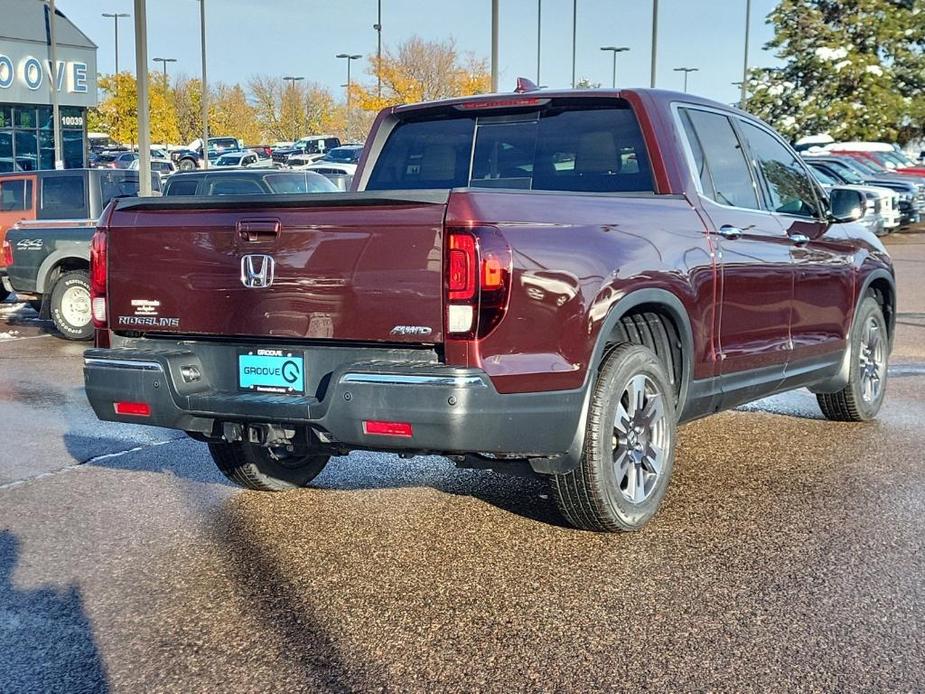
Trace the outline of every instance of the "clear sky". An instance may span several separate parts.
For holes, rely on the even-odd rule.
[[[328,87],[336,94],[346,80],[344,61],[333,57],[341,52],[375,54],[376,0],[207,0],[208,80],[245,83],[253,74],[299,75]],[[690,76],[690,91],[725,102],[737,101],[737,88],[730,83],[741,79],[746,0],[660,0],[658,78],[659,87],[681,89],[684,76],[671,70],[679,65],[700,68]],[[618,85],[648,87],[651,31],[651,0],[578,0],[577,75],[609,87],[611,80],[611,54],[598,50],[605,45],[628,46],[631,50],[618,56]],[[460,49],[487,58],[490,54],[490,0],[382,0],[383,43],[389,46],[416,34],[430,40],[454,38]],[[174,57],[179,61],[169,66],[170,74],[199,74],[199,3],[195,0],[148,0],[149,57]],[[511,90],[518,75],[536,79],[537,0],[501,0],[500,90]],[[542,83],[551,87],[568,87],[571,79],[572,0],[542,0]],[[100,17],[102,12],[133,12],[133,0],[57,0],[57,6],[98,45],[99,72],[111,72],[114,64],[112,20]],[[772,34],[765,20],[776,0],[752,0],[751,66],[766,66],[776,62],[762,47]],[[133,18],[120,20],[120,68],[134,70]],[[354,78],[369,80],[364,60],[354,63]]]

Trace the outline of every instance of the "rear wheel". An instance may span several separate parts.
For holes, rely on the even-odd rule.
[[[653,516],[666,492],[673,466],[676,430],[674,394],[661,362],[649,348],[633,344],[624,344],[615,348],[604,361],[592,394],[582,458],[577,468],[571,472],[551,477],[552,491],[561,512],[572,525],[583,529],[603,531],[627,531],[639,529]]]
[[[93,327],[91,321],[91,303],[89,277],[88,272],[83,270],[76,270],[64,273],[58,278],[53,287],[50,300],[50,313],[55,326],[64,338],[71,340],[86,340],[91,338],[93,334]]]
[[[283,448],[269,448],[247,443],[223,443],[209,443],[209,450],[218,468],[229,480],[245,488],[261,491],[282,491],[307,486],[324,468],[330,457],[326,455],[310,454],[291,452]]]
[[[863,300],[851,331],[850,342],[850,359],[849,382],[842,390],[835,393],[818,393],[817,398],[820,408],[827,419],[838,421],[867,421],[877,416],[885,396],[889,347],[889,340],[886,323],[879,303],[869,295]]]
[[[191,159],[181,159],[178,163],[178,167],[180,171],[191,171],[197,168],[196,162]]]

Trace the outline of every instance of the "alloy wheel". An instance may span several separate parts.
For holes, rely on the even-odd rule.
[[[654,491],[664,468],[670,433],[664,405],[664,395],[653,380],[644,375],[636,375],[630,379],[624,388],[618,405],[613,427],[613,461],[620,490],[626,500],[635,504],[643,503]]]

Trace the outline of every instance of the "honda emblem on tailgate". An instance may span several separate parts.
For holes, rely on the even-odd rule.
[[[244,255],[241,260],[241,281],[244,286],[250,288],[259,288],[268,287],[272,285],[274,279],[275,263],[274,259],[268,255]]]

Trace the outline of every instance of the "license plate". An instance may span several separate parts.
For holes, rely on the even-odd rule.
[[[304,394],[305,388],[304,358],[302,354],[284,350],[255,349],[239,351],[238,361],[239,389],[243,391],[285,394]]]

